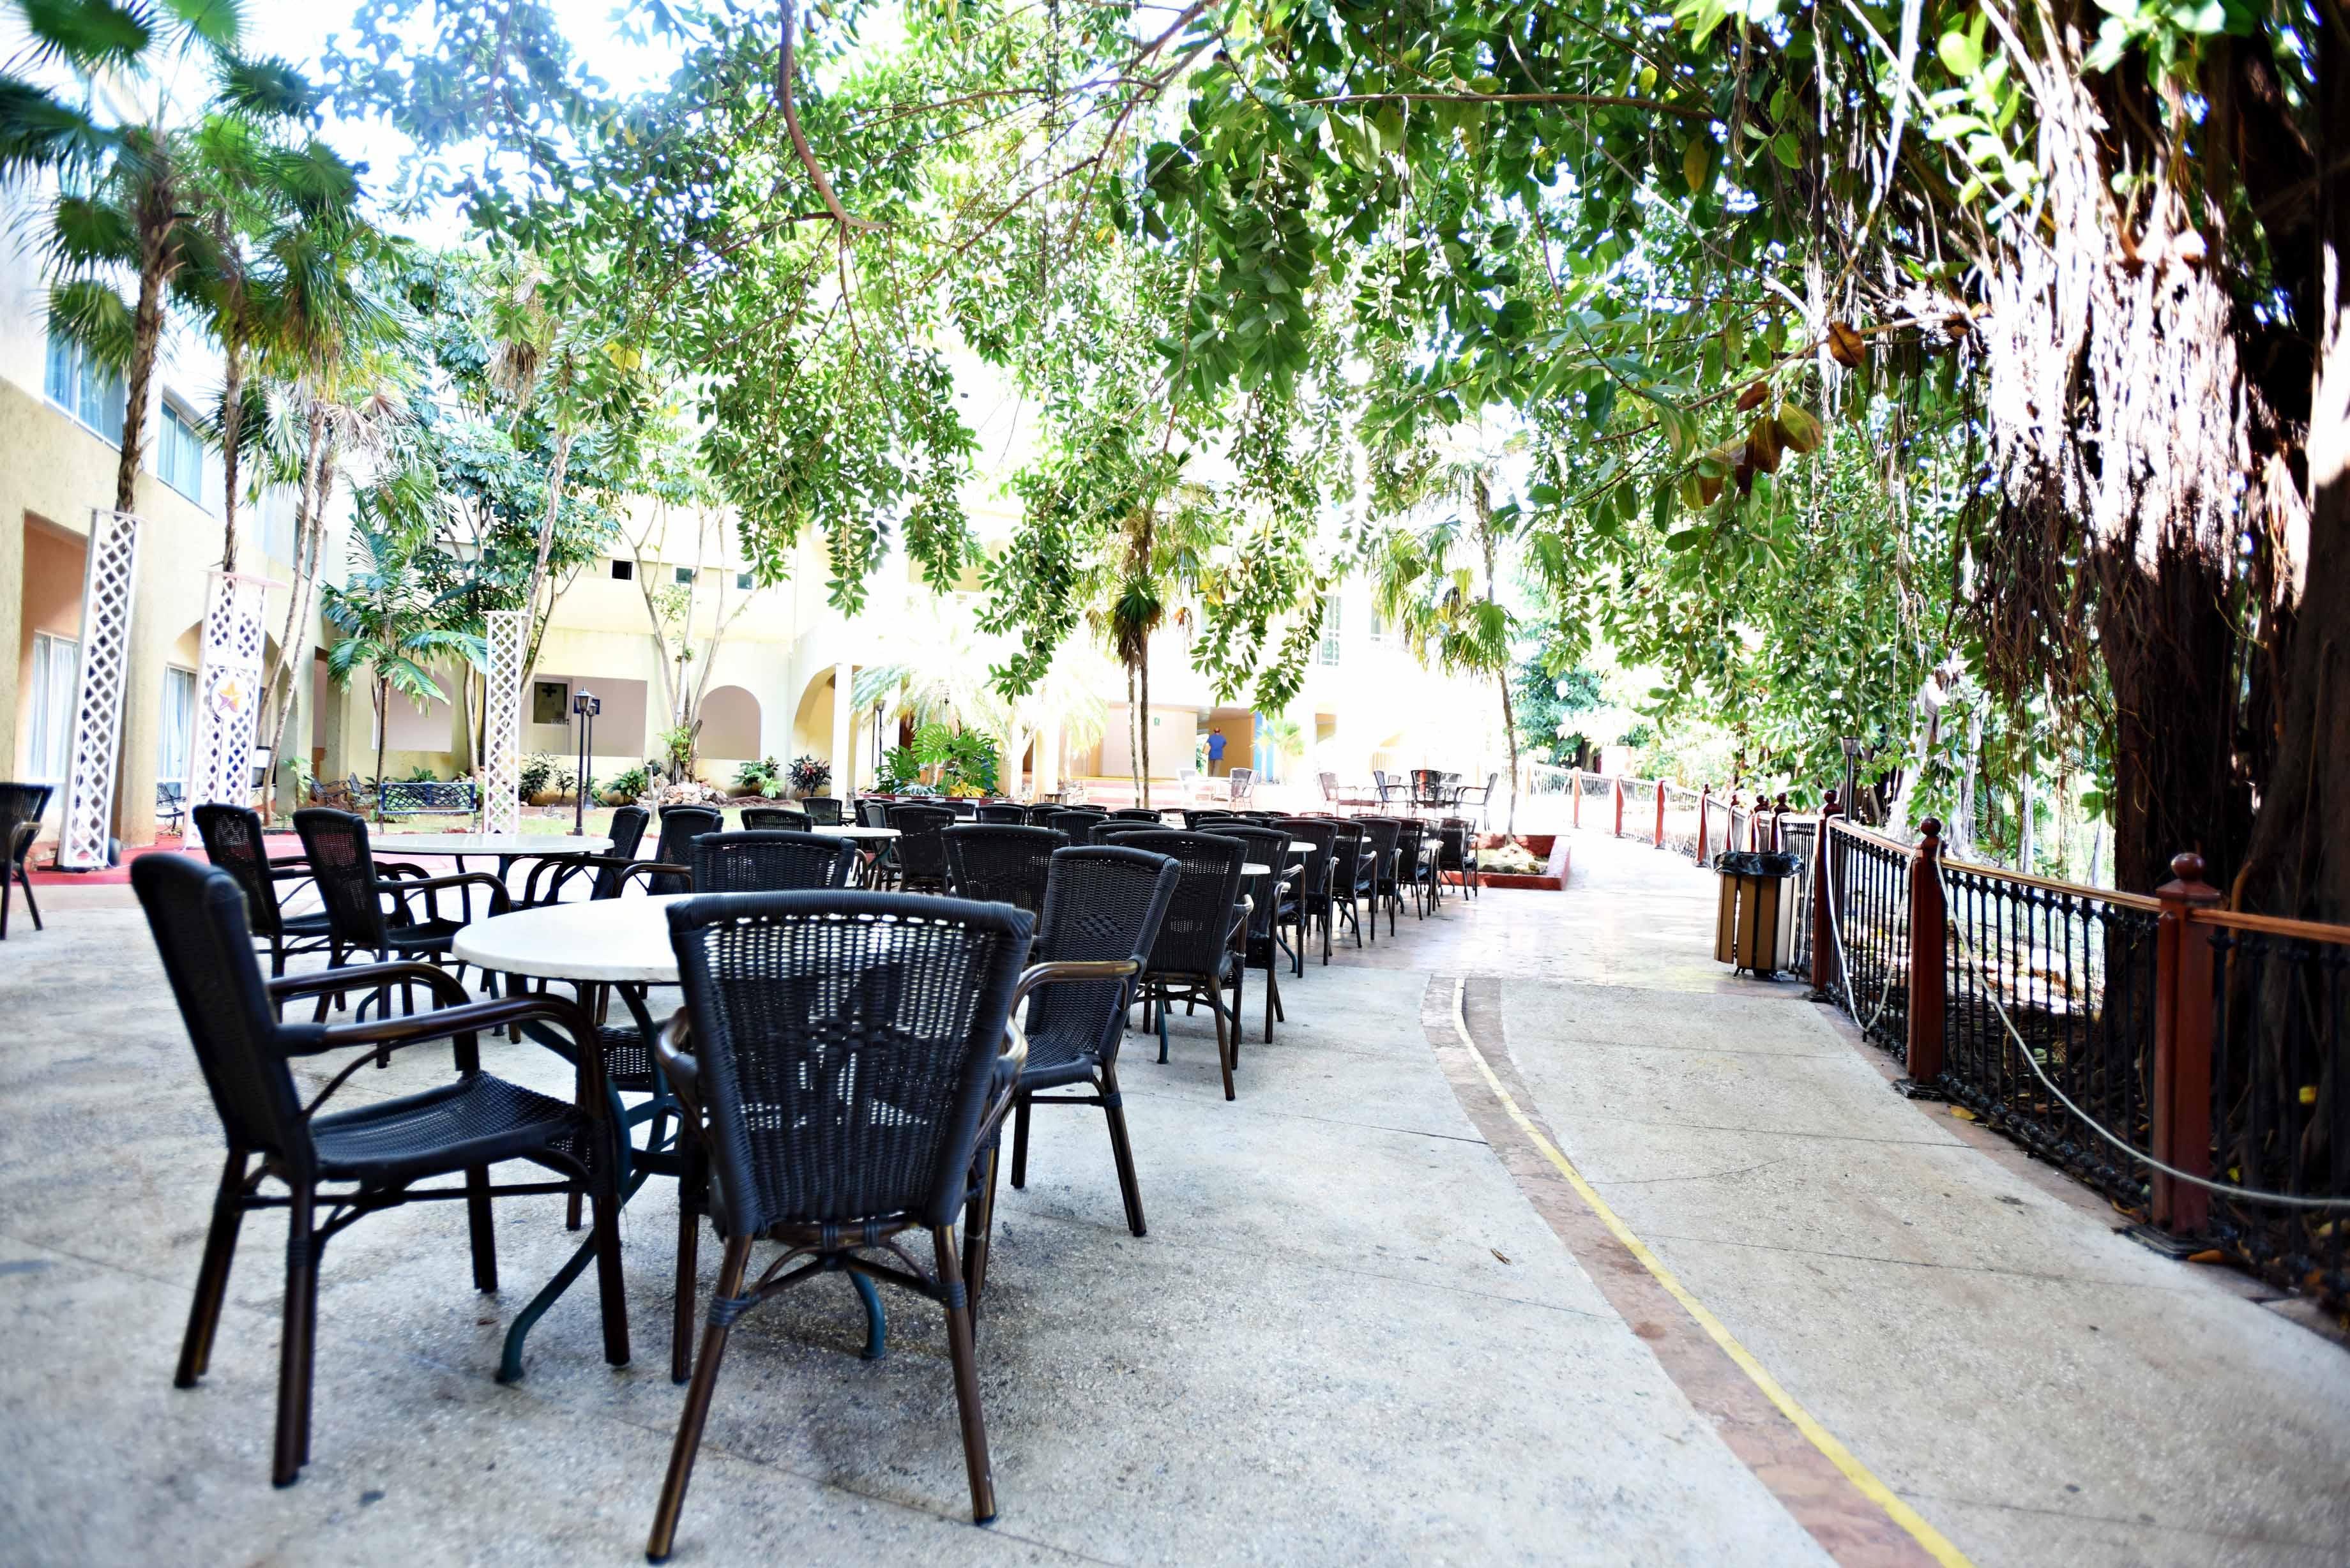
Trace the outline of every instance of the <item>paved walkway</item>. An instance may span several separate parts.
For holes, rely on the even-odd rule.
[[[868,1365],[848,1291],[824,1283],[739,1324],[686,1513],[677,1561],[1025,1563],[2340,1563],[2350,1559],[2350,1353],[2269,1308],[2235,1275],[2165,1262],[2113,1234],[2113,1216],[1981,1131],[1889,1093],[1876,1054],[1795,989],[1731,980],[1710,962],[1710,881],[1667,856],[1586,835],[1565,894],[1492,892],[1284,984],[1289,1018],[1270,1047],[1252,1027],[1235,1104],[1222,1100],[1206,1028],[1179,1016],[1170,1063],[1133,1039],[1125,1076],[1151,1234],[1126,1234],[1102,1130],[1086,1112],[1038,1112],[1029,1188],[1003,1204],[981,1358],[1002,1515],[989,1531],[969,1526],[941,1329],[919,1302],[895,1304],[890,1357]],[[472,1293],[459,1206],[395,1210],[339,1237],[325,1260],[314,1463],[285,1493],[266,1484],[280,1248],[265,1218],[247,1229],[211,1376],[192,1393],[169,1385],[218,1157],[218,1136],[142,928],[116,888],[47,897],[53,926],[0,950],[0,1535],[13,1562],[624,1563],[640,1549],[681,1398],[664,1374],[672,1208],[659,1182],[624,1217],[636,1362],[608,1369],[585,1291],[549,1314],[518,1387],[490,1381],[504,1323],[568,1248],[553,1199],[501,1209],[502,1295]],[[347,1094],[400,1093],[430,1075],[423,1060],[356,1076]],[[542,1053],[500,1046],[493,1069],[556,1087]]]

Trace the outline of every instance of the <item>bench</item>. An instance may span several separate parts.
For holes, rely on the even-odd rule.
[[[424,781],[404,782],[386,781],[380,784],[381,806],[384,815],[472,815],[478,808],[478,787],[470,781]]]

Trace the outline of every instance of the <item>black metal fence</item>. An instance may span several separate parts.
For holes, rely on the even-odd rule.
[[[2309,940],[2217,914],[2199,914],[2188,940],[2208,940],[2214,950],[2211,1043],[2213,1169],[2218,1180],[2255,1190],[2306,1197],[2350,1197],[2350,1037],[2345,1031],[2345,1007],[2350,1007],[2350,946],[2339,940]],[[2269,1205],[2214,1193],[2209,1226],[2212,1240],[2275,1282],[2338,1301],[2350,1297],[2350,1207],[2327,1210]]]
[[[2129,1208],[2147,1201],[2147,1168],[2123,1155],[2064,1106],[2047,1086],[2050,1081],[2095,1122],[2142,1151],[2151,1151],[2158,904],[2152,899],[2045,884],[1988,867],[1945,863],[1947,941],[1942,1070],[1933,1085],[2019,1142]]]
[[[1801,864],[1791,907],[1785,918],[1794,920],[1791,972],[1812,979],[1813,897],[1814,868],[1818,826],[1816,818],[1782,817],[1780,830],[1783,850],[1796,857]]]
[[[1835,951],[1814,955],[1816,988],[1827,992],[1875,1044],[1898,1059],[1907,1059],[1909,953],[1908,928],[1910,851],[1907,847],[1833,818],[1825,866]]]

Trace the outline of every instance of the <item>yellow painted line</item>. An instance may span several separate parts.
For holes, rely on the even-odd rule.
[[[1944,1568],[1974,1568],[1969,1559],[1868,1469],[1778,1383],[1756,1357],[1694,1296],[1607,1205],[1565,1154],[1534,1124],[1503,1085],[1468,1032],[1465,1020],[1465,977],[1457,977],[1453,999],[1453,1022],[1458,1036],[1511,1118],[1560,1173],[1596,1216],[1812,1445]]]

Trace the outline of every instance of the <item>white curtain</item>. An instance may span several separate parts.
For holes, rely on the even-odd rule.
[[[178,668],[166,668],[163,694],[157,778],[162,782],[185,784],[192,759],[196,678],[194,672]]]
[[[72,745],[79,647],[76,640],[36,631],[33,639],[30,747],[27,765],[32,782],[63,784],[67,775]]]

